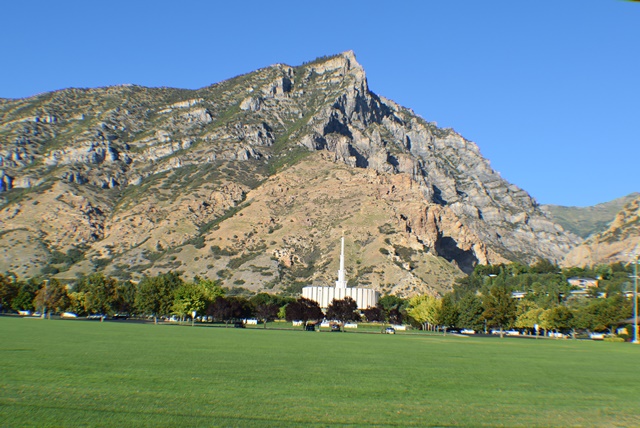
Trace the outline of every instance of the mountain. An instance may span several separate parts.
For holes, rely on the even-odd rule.
[[[338,241],[343,232],[346,236],[348,275],[352,282],[403,295],[448,290],[455,278],[475,265],[516,260],[532,262],[542,258],[559,261],[579,239],[548,218],[528,193],[503,180],[481,155],[477,146],[450,129],[442,129],[406,108],[371,92],[363,69],[351,51],[293,67],[279,63],[199,90],[121,86],[92,89],[68,89],[24,99],[0,100],[0,268],[28,277],[43,274],[69,279],[97,270],[124,278],[170,270],[221,279],[225,285],[296,293],[303,285],[332,283],[337,269]]]
[[[550,218],[559,224],[566,230],[571,232],[582,238],[586,238],[595,233],[604,232],[620,211],[630,202],[640,197],[640,193],[632,193],[632,194],[607,202],[588,207],[576,207],[553,205],[542,205],[541,208]]]
[[[617,214],[607,229],[602,232],[592,235],[568,254],[562,264],[568,266],[593,266],[597,264],[606,264],[619,262],[628,263],[631,259],[633,254],[640,254],[640,195],[635,193],[635,198],[626,204]]]

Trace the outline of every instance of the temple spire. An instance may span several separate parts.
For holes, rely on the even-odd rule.
[[[346,288],[347,284],[345,279],[344,260],[344,236],[342,236],[341,244],[340,267],[339,271],[338,272],[338,279],[336,282],[336,288]]]

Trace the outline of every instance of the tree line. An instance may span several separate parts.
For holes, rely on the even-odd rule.
[[[536,326],[542,334],[548,332],[576,334],[576,332],[615,332],[619,323],[632,316],[633,301],[624,295],[631,289],[632,283],[630,279],[632,268],[619,263],[610,265],[599,265],[592,268],[574,268],[562,269],[547,261],[543,260],[531,266],[518,263],[487,266],[477,265],[472,274],[457,280],[452,291],[439,298],[426,295],[416,296],[405,302],[401,307],[401,312],[411,319],[414,324],[419,323],[423,328],[466,329],[481,331],[517,329],[533,334]],[[573,277],[598,279],[598,286],[588,289],[586,297],[572,294],[576,288],[567,281]],[[633,335],[630,324],[627,329],[629,336]],[[519,299],[514,298],[513,292],[521,294]]]
[[[457,280],[452,290],[442,296],[420,295],[407,299],[392,295],[381,296],[377,306],[359,311],[353,299],[334,300],[324,314],[316,302],[307,299],[264,293],[259,293],[249,298],[229,295],[218,281],[197,277],[190,281],[184,280],[179,273],[170,272],[144,278],[139,282],[122,281],[97,273],[82,278],[68,287],[55,279],[40,281],[34,279],[23,281],[10,274],[0,275],[0,310],[28,310],[50,313],[72,312],[79,315],[104,314],[126,314],[157,318],[175,316],[184,319],[192,317],[193,313],[227,323],[252,317],[267,322],[276,319],[304,321],[319,321],[324,318],[344,322],[356,321],[385,322],[393,324],[410,324],[423,329],[467,329],[478,331],[517,329],[532,332],[536,326],[543,331],[568,332],[584,331],[593,332],[614,331],[620,321],[631,317],[633,304],[623,293],[629,289],[631,268],[622,264],[602,265],[591,268],[561,269],[545,260],[531,266],[516,263],[488,266],[477,265],[472,274]],[[599,278],[599,286],[590,289],[586,297],[576,297],[571,293],[572,287],[566,280],[571,277]],[[512,292],[522,292],[521,300],[514,299]]]
[[[307,299],[264,293],[259,293],[249,298],[242,296],[229,296],[226,289],[221,286],[218,281],[198,277],[186,282],[179,273],[169,272],[155,276],[145,277],[139,282],[121,281],[100,273],[89,275],[70,285],[65,285],[56,279],[41,281],[34,279],[23,281],[10,274],[0,274],[0,311],[36,311],[44,315],[70,312],[79,316],[96,315],[112,316],[116,314],[141,317],[152,317],[156,323],[159,318],[178,317],[183,320],[196,316],[227,323],[250,318],[261,320],[264,324],[277,318],[292,321],[319,321],[326,317],[317,302]],[[332,319],[347,322],[361,319],[355,300],[348,298],[335,301],[328,308],[326,316]]]

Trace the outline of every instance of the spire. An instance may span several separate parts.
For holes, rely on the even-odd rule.
[[[344,236],[342,236],[341,244],[340,267],[339,271],[338,272],[338,279],[336,282],[336,288],[346,288],[347,284],[345,279],[344,260]]]

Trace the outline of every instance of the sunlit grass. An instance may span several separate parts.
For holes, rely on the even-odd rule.
[[[409,426],[446,425],[479,426],[638,426],[640,348],[630,344],[440,336],[333,333],[202,327],[6,318],[1,317],[0,426],[313,426],[342,425]]]

